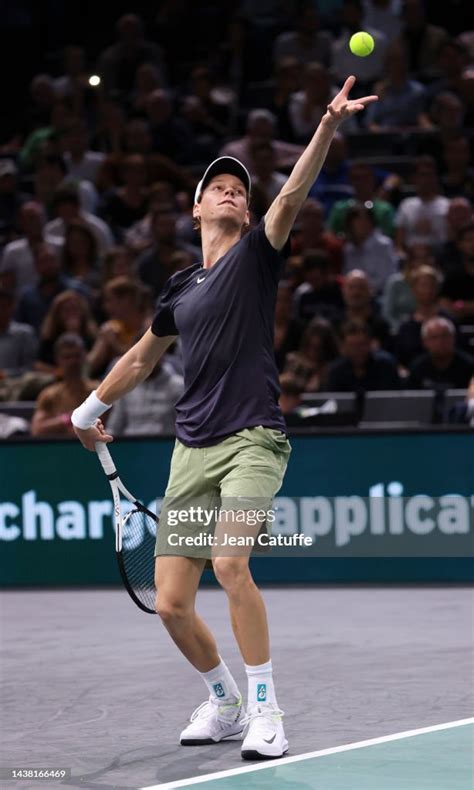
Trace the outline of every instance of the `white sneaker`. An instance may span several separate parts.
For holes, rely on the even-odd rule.
[[[181,745],[203,745],[216,743],[227,737],[242,733],[243,729],[244,710],[242,696],[234,703],[220,703],[214,697],[210,696],[208,700],[202,703],[193,713],[190,719],[190,724],[181,732],[180,739]]]
[[[269,759],[281,757],[288,751],[288,742],[285,737],[282,721],[284,713],[275,705],[270,703],[262,704],[257,703],[248,707],[248,711],[243,721],[245,726],[241,754],[243,759],[250,760]]]

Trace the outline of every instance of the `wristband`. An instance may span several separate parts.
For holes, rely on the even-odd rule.
[[[112,407],[104,403],[98,398],[94,390],[81,405],[74,410],[71,416],[71,421],[74,426],[80,429],[85,430],[94,426],[97,419],[106,411]]]

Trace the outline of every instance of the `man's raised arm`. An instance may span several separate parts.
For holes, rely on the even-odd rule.
[[[349,100],[349,93],[355,82],[355,76],[349,76],[341,90],[327,107],[327,111],[323,117],[312,139],[295,165],[291,174],[265,215],[265,233],[271,245],[276,249],[282,249],[287,240],[296,216],[308,194],[322,167],[335,132],[340,123],[379,98],[374,95],[353,100]]]
[[[166,350],[176,338],[176,336],[157,337],[149,329],[133,347],[121,357],[99,386],[73,413],[71,418],[76,434],[85,448],[94,451],[96,441],[109,442],[113,440],[112,436],[107,434],[100,416],[111,407],[113,403],[147,378]]]

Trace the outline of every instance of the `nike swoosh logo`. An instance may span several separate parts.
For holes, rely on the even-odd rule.
[[[271,739],[267,740],[268,739],[263,739],[266,743],[270,744],[273,743],[274,740],[276,736],[276,732],[272,737]]]
[[[205,280],[207,278],[203,277],[200,277],[202,278],[198,278],[196,282],[199,283]]]

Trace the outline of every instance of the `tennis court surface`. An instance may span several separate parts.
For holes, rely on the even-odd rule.
[[[190,787],[224,790],[271,788],[291,790],[471,790],[474,783],[473,752],[473,590],[454,587],[263,588],[268,610],[278,702],[285,712],[285,730],[291,746],[287,757],[271,763],[246,763],[241,760],[239,738],[204,747],[180,747],[179,734],[192,712],[207,697],[201,679],[177,651],[158,619],[136,610],[124,591],[4,591],[1,608],[2,677],[0,766],[22,768],[70,767],[72,778],[59,782],[3,779],[4,788],[80,787],[95,790]],[[246,695],[245,672],[230,628],[225,593],[216,589],[201,589],[196,607],[216,635],[220,651]]]

